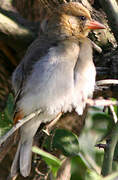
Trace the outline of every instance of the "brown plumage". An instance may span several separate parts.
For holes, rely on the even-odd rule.
[[[91,43],[87,36],[91,28],[92,29],[101,29],[105,27],[101,24],[92,20],[89,11],[79,3],[66,3],[55,8],[54,11],[49,13],[49,16],[44,19],[41,25],[42,30],[42,34],[29,48],[24,58],[14,72],[12,81],[13,87],[15,91],[16,97],[16,108],[15,121],[17,121],[22,117],[27,115],[37,110],[37,109],[41,109],[42,113],[25,124],[21,127],[20,132],[21,136],[16,155],[11,168],[11,177],[15,176],[19,170],[24,177],[28,176],[30,172],[31,166],[31,155],[32,157],[31,149],[34,136],[37,130],[41,123],[49,122],[52,120],[61,112],[65,113],[70,111],[74,108],[76,112],[81,116],[85,107],[87,98],[92,95],[94,89],[96,72],[92,59],[92,48]]]

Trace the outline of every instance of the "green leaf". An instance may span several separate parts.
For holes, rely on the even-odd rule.
[[[35,146],[33,148],[32,146],[32,151],[37,154],[41,155],[42,157],[47,158],[48,162],[49,160],[51,164],[55,166],[60,166],[61,165],[61,161],[57,158],[51,154]]]
[[[14,108],[14,102],[13,95],[11,94],[9,94],[6,106],[5,111],[4,110],[6,117],[7,115],[7,118],[11,123],[12,121]]]
[[[101,121],[105,120],[109,121],[107,120],[111,120],[111,119],[110,115],[107,114],[103,112],[96,112],[98,113],[94,113],[92,116],[92,118],[94,121],[97,120]]]
[[[47,152],[46,152],[43,150],[42,150],[39,148],[35,146],[33,148],[32,146],[32,151],[37,154],[41,155],[43,159],[47,164],[50,168],[54,176],[56,176],[57,172],[61,165],[61,161],[57,158],[51,154]]]
[[[32,146],[32,151],[37,154],[41,155],[46,161],[46,163],[47,161],[49,165],[60,167],[61,165],[61,161],[57,158],[51,154],[43,150],[42,150],[39,148],[35,146],[33,148]]]
[[[55,132],[54,136],[53,137],[52,143],[52,147],[61,151],[64,155],[69,157],[73,156],[77,156],[79,153],[79,146],[78,137],[70,131],[69,131],[65,129],[57,129]]]
[[[79,180],[83,180],[85,176],[87,170],[90,168],[88,164],[84,158],[80,153],[78,156],[74,157],[71,158],[71,180],[74,180],[78,178],[79,176]]]
[[[88,170],[88,171],[85,177],[85,180],[102,180],[102,177],[96,173],[96,172],[92,170]]]

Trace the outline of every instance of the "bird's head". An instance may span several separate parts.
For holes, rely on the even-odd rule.
[[[61,5],[58,7],[51,13],[49,15],[44,22],[42,26],[44,28],[42,28],[45,34],[46,33],[49,37],[58,39],[77,38],[80,40],[86,37],[88,37],[87,36],[91,29],[102,29],[106,28],[100,23],[92,19],[90,13],[87,8],[85,8],[81,3],[73,2],[69,2],[71,3],[66,3]]]

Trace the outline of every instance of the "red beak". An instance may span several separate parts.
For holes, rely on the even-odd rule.
[[[87,25],[87,28],[92,30],[97,29],[105,29],[106,27],[102,24],[94,20],[87,22],[86,27]]]

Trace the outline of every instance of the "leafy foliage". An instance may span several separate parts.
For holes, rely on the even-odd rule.
[[[63,155],[68,156],[66,157],[77,156],[79,153],[79,144],[78,137],[70,131],[63,129],[57,129],[54,134],[52,142],[52,147],[57,149],[61,151]]]
[[[3,112],[0,112],[0,136],[4,135],[12,126],[13,125],[12,121],[13,117],[13,100],[14,102],[13,97],[11,93],[8,97],[7,103],[5,108]]]

